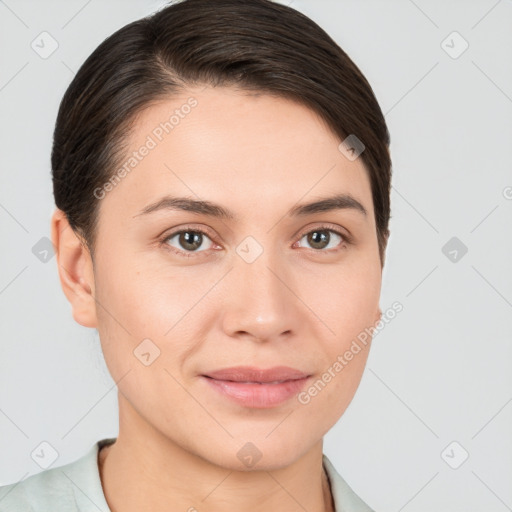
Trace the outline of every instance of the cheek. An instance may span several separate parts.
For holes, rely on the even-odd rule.
[[[371,345],[371,336],[368,328],[374,325],[379,302],[380,287],[379,280],[371,278],[367,273],[365,277],[352,274],[350,278],[339,277],[331,282],[328,293],[326,293],[318,315],[329,329],[321,328],[326,334],[319,339],[321,358],[320,372],[317,378],[305,392],[302,403],[312,411],[318,410],[318,416],[324,418],[318,425],[329,428],[338,420],[353,399],[363,374]]]
[[[326,340],[331,340],[330,346],[337,349],[341,349],[367,327],[374,324],[379,305],[381,282],[381,276],[380,265],[373,260],[355,260],[327,269],[321,274],[309,277],[304,285],[304,297],[311,309],[324,323],[326,327]]]
[[[371,344],[371,336],[368,328],[375,325],[379,307],[381,280],[380,262],[357,260],[357,264],[342,266],[336,271],[332,271],[317,282],[316,293],[310,293],[305,300],[309,301],[316,314],[322,321],[322,332],[325,333],[319,340],[322,352],[322,372],[317,382],[305,398],[325,406],[332,414],[334,421],[343,413],[355,394],[365,367]],[[311,285],[306,288],[312,290]]]
[[[98,321],[98,328],[104,349],[105,357],[113,361],[131,360],[134,351],[143,340],[148,339],[152,340],[162,353],[161,362],[165,359],[167,363],[184,356],[190,348],[188,339],[194,338],[201,326],[196,315],[196,309],[203,311],[207,302],[200,300],[219,279],[223,272],[213,272],[206,269],[199,271],[197,267],[172,267],[161,260],[137,258],[135,254],[123,262],[118,260],[114,266],[106,261],[99,265],[96,274],[96,290]],[[172,351],[166,350],[172,340]]]

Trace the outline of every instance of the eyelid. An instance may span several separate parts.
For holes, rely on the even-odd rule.
[[[347,230],[340,227],[340,226],[328,223],[320,223],[320,225],[311,227],[311,226],[308,227],[299,232],[300,234],[294,237],[300,239],[311,232],[316,231],[332,231],[341,236],[344,242],[348,244],[353,243],[353,239],[351,235],[347,233]],[[330,252],[328,251],[316,251],[319,252]]]
[[[198,232],[207,235],[213,242],[215,237],[215,236],[212,230],[204,225],[196,226],[192,224],[187,224],[175,230],[170,230],[167,234],[166,232],[158,237],[160,239],[165,241],[165,240],[183,232],[191,231],[192,232]]]

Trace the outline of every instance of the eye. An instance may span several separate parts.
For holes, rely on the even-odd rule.
[[[337,231],[328,226],[321,226],[302,234],[299,242],[305,239],[307,244],[309,244],[312,249],[319,252],[335,252],[340,249],[349,242],[348,236],[343,235]]]
[[[166,236],[161,240],[161,244],[167,249],[180,256],[187,257],[193,257],[197,253],[202,253],[214,248],[215,244],[204,230],[197,228],[188,228],[177,231]],[[311,249],[318,253],[324,253],[331,254],[345,247],[352,242],[348,235],[343,235],[331,226],[322,226],[302,233],[298,242],[292,245],[296,247],[298,243],[302,247],[302,240],[309,244]],[[211,242],[204,247],[206,239]]]
[[[187,253],[204,252],[203,250],[199,250],[204,244],[205,239],[209,240],[211,244],[210,246],[205,248],[206,250],[212,248],[213,242],[208,236],[206,232],[199,229],[187,229],[178,231],[167,236],[162,240],[162,243],[167,245],[172,250],[178,254],[187,257],[193,256]]]

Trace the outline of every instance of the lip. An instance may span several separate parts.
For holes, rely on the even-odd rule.
[[[278,366],[267,369],[261,369],[256,367],[244,366],[237,366],[223,369],[206,373],[203,375],[218,380],[240,382],[249,382],[266,383],[278,381],[284,381],[302,379],[310,375],[297,369],[286,366]]]
[[[267,408],[274,407],[288,400],[297,394],[305,385],[311,375],[293,368],[282,366],[265,369],[244,366],[228,368],[201,375],[202,379],[213,389],[222,395],[246,407],[259,408]]]

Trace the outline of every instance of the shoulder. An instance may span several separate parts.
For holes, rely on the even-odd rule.
[[[0,487],[0,512],[46,512],[50,510],[66,510],[66,512],[87,512],[94,510],[94,512],[109,512],[102,489],[97,462],[99,446],[112,440],[104,439],[94,444],[87,453],[77,460],[62,466],[45,470],[18,482]]]
[[[323,465],[328,476],[335,506],[336,512],[374,512],[352,489],[336,470],[331,462],[325,454],[323,454]]]
[[[69,467],[73,467],[73,463],[58,468],[48,469],[17,482],[4,486],[0,486],[0,512],[38,512],[54,506],[66,506],[66,509],[74,512],[78,508],[70,506],[74,504],[74,494],[71,483],[66,477]]]

